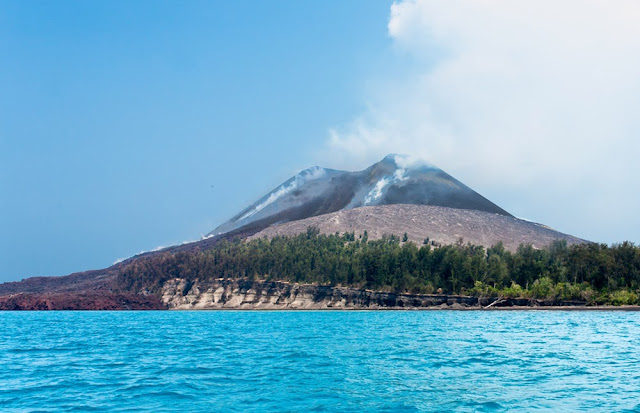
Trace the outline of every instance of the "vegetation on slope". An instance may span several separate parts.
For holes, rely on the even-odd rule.
[[[640,248],[629,242],[610,246],[592,243],[567,246],[566,241],[556,241],[546,249],[536,249],[529,245],[521,245],[515,253],[507,251],[500,243],[487,249],[459,241],[456,245],[432,246],[428,239],[420,246],[395,236],[385,236],[382,240],[368,241],[366,231],[363,237],[356,237],[353,233],[321,235],[316,228],[309,228],[306,233],[291,237],[276,237],[272,239],[222,241],[209,250],[171,253],[133,261],[118,276],[117,284],[127,290],[157,292],[168,279],[183,278],[189,281],[225,278],[243,278],[351,287],[401,293],[433,293],[573,300],[584,300],[592,304],[640,304]]]

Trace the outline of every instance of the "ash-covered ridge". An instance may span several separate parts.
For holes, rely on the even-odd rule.
[[[513,217],[481,211],[422,205],[408,205],[388,205],[370,206],[349,210],[343,210],[332,213],[291,222],[273,225],[249,237],[248,239],[271,238],[278,236],[293,236],[306,231],[308,227],[317,228],[321,234],[330,234],[352,232],[361,239],[366,231],[368,240],[380,239],[385,235],[407,236],[407,240],[417,244],[430,243],[434,245],[448,245],[460,242],[483,246],[488,248],[501,242],[506,249],[515,252],[519,246],[529,244],[536,248],[544,248],[556,240],[564,240],[569,245],[585,243],[585,240],[556,231],[543,225]]]
[[[295,221],[338,211],[354,209],[364,206],[403,204],[438,206],[461,209],[482,211],[512,217],[507,212],[436,166],[417,160],[405,155],[391,154],[379,162],[362,171],[351,172],[315,167],[304,170],[283,183],[232,218],[212,231],[209,235],[217,235],[244,228],[260,230],[273,224]]]

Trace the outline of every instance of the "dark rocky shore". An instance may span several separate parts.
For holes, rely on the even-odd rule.
[[[222,279],[202,283],[197,280],[190,282],[178,278],[165,282],[160,293],[147,292],[140,294],[103,290],[76,292],[20,292],[0,296],[0,310],[192,310],[511,310],[640,310],[639,306],[590,306],[584,301],[545,300],[522,298],[476,297],[471,296],[436,294],[403,294],[339,287],[271,281]]]
[[[145,296],[137,294],[120,294],[105,292],[96,292],[92,293],[17,293],[4,296],[0,296],[0,310],[163,310],[168,308],[159,298],[153,296]]]

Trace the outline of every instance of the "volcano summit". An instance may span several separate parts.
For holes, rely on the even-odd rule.
[[[343,210],[349,210],[367,206],[403,204],[416,205],[427,205],[481,211],[509,216],[510,214],[437,167],[404,155],[389,155],[379,162],[362,171],[350,172],[314,167],[302,171],[267,194],[213,231],[209,235],[221,234],[244,227],[264,227],[272,224],[293,221]]]

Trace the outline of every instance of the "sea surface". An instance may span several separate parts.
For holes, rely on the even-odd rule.
[[[271,311],[205,311],[199,312],[0,312],[0,412],[61,411],[166,411],[275,412],[342,411],[346,412],[517,411],[640,411],[640,312],[502,311],[498,312],[414,311]]]

